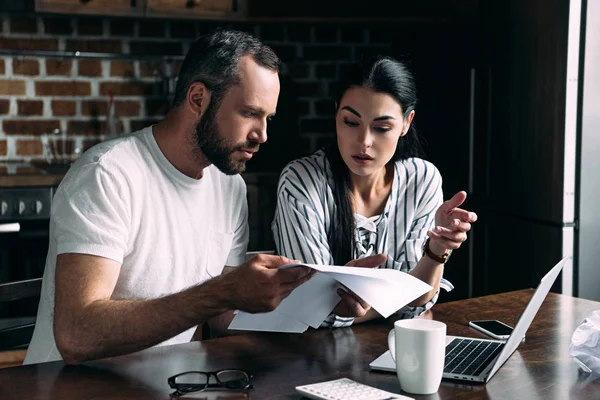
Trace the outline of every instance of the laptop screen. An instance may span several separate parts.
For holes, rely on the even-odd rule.
[[[511,335],[505,345],[488,377],[490,377],[497,371],[516,349],[520,343],[547,295],[555,281],[568,257],[565,257],[550,270],[541,280],[537,288],[520,317]]]

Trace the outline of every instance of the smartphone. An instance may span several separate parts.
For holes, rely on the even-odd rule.
[[[512,332],[513,328],[497,320],[477,320],[469,322],[469,326],[495,339],[504,340],[508,339]]]

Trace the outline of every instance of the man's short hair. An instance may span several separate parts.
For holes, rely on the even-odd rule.
[[[219,28],[212,33],[201,36],[190,48],[181,67],[174,95],[173,102],[174,107],[180,105],[186,97],[191,84],[195,82],[202,82],[212,92],[212,100],[218,105],[227,89],[239,83],[240,79],[238,70],[241,58],[249,55],[259,65],[279,73],[281,61],[272,49],[247,32]]]

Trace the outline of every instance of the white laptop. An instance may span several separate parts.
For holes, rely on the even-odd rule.
[[[443,378],[482,382],[488,382],[492,377],[517,348],[525,336],[526,332],[567,260],[566,256],[550,270],[541,280],[537,288],[520,317],[512,333],[506,342],[495,340],[477,339],[465,337],[446,336],[446,354]],[[392,372],[396,372],[395,364],[388,350],[369,365],[374,370],[380,370]]]

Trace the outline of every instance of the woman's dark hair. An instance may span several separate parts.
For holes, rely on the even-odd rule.
[[[240,59],[244,56],[250,55],[257,64],[276,72],[280,71],[281,61],[270,47],[262,43],[255,37],[245,32],[218,28],[212,33],[200,37],[190,48],[181,67],[176,86],[173,101],[173,107],[180,105],[186,97],[190,85],[195,82],[202,82],[212,93],[212,102],[217,108],[225,92],[240,81],[239,70]]]
[[[376,92],[390,95],[401,105],[405,119],[414,110],[417,102],[416,90],[413,77],[403,63],[390,57],[378,57],[369,61],[355,63],[342,73],[336,92],[336,105],[339,109],[342,97],[348,89],[355,87],[367,87]],[[328,235],[328,240],[336,265],[344,265],[353,258],[355,221],[350,188],[351,183],[349,170],[342,158],[336,140],[332,145],[325,149],[335,184],[333,191],[336,207],[337,225],[332,228]],[[390,162],[394,162],[412,157],[422,156],[423,150],[415,129],[411,124],[407,133],[398,140],[397,148]]]

